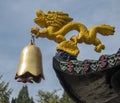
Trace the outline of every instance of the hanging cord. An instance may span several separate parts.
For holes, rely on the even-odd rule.
[[[35,37],[32,33],[31,36],[31,44],[33,44],[34,46],[35,42]]]

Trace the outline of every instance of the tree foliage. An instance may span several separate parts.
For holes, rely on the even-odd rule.
[[[60,98],[60,103],[75,103],[67,94],[65,91],[64,92],[61,99]]]
[[[59,98],[56,94],[57,91],[55,90],[52,92],[47,92],[40,90],[39,90],[38,94],[39,100],[38,98],[38,103],[59,103]]]
[[[54,90],[53,92],[48,92],[40,90],[39,89],[38,95],[38,99],[39,97],[38,102],[39,103],[74,103],[76,102],[72,101],[72,99],[68,96],[66,92],[63,93],[62,98],[61,98],[56,94],[58,90]]]
[[[23,86],[19,93],[18,98],[14,98],[16,99],[12,98],[12,102],[10,103],[34,103],[32,96],[31,98],[29,97],[28,88],[27,86]]]
[[[9,102],[10,96],[11,92],[12,94],[12,89],[8,89],[9,83],[5,83],[4,81],[1,81],[2,76],[0,76],[0,103],[11,103]]]

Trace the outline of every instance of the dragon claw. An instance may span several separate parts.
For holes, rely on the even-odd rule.
[[[32,27],[31,29],[31,33],[36,35],[39,31],[39,28],[36,27]]]
[[[95,49],[96,52],[100,52],[105,49],[105,46],[102,44],[100,44],[96,46]]]

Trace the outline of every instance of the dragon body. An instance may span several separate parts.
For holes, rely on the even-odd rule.
[[[83,42],[87,44],[91,44],[95,45],[95,51],[97,52],[101,52],[105,47],[97,36],[96,37],[97,33],[103,34],[101,35],[106,36],[115,34],[114,33],[114,27],[109,25],[103,24],[97,26],[93,26],[88,30],[86,26],[83,24],[79,22],[72,22],[73,19],[66,13],[58,11],[52,11],[54,12],[49,11],[45,14],[43,11],[39,10],[36,12],[37,18],[34,19],[34,22],[42,28],[46,28],[40,31],[39,32],[39,28],[35,27],[32,28],[31,31],[33,33],[37,36],[35,37],[40,37],[47,38],[54,41],[58,43],[58,45],[57,49],[65,50],[67,52],[73,55],[77,55],[79,52],[79,51],[76,45],[78,44],[76,43],[83,43]],[[66,40],[65,35],[69,32],[71,31],[74,30],[78,31],[78,36],[74,35],[69,39],[71,40]],[[76,50],[78,51],[74,52],[76,48]]]

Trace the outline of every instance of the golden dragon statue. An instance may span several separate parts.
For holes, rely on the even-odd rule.
[[[87,44],[91,44],[95,45],[95,51],[97,52],[101,52],[105,47],[97,36],[96,37],[97,33],[103,34],[101,35],[106,36],[115,34],[114,33],[114,27],[109,25],[103,24],[97,26],[93,26],[88,30],[86,26],[83,24],[79,22],[72,22],[73,18],[69,17],[69,14],[66,13],[61,11],[49,11],[46,13],[45,13],[41,10],[37,10],[36,12],[37,18],[34,19],[34,22],[39,26],[42,28],[46,28],[39,31],[39,29],[40,28],[36,27],[31,28],[31,33],[35,34],[36,38],[37,37],[47,38],[54,41],[58,43],[57,49],[63,50],[71,54],[71,55],[75,55],[77,56],[79,52],[79,50],[77,46],[77,43],[83,43],[83,42]],[[65,35],[69,32],[71,31],[74,30],[78,31],[78,36],[74,35],[69,39],[71,40],[66,40]]]

